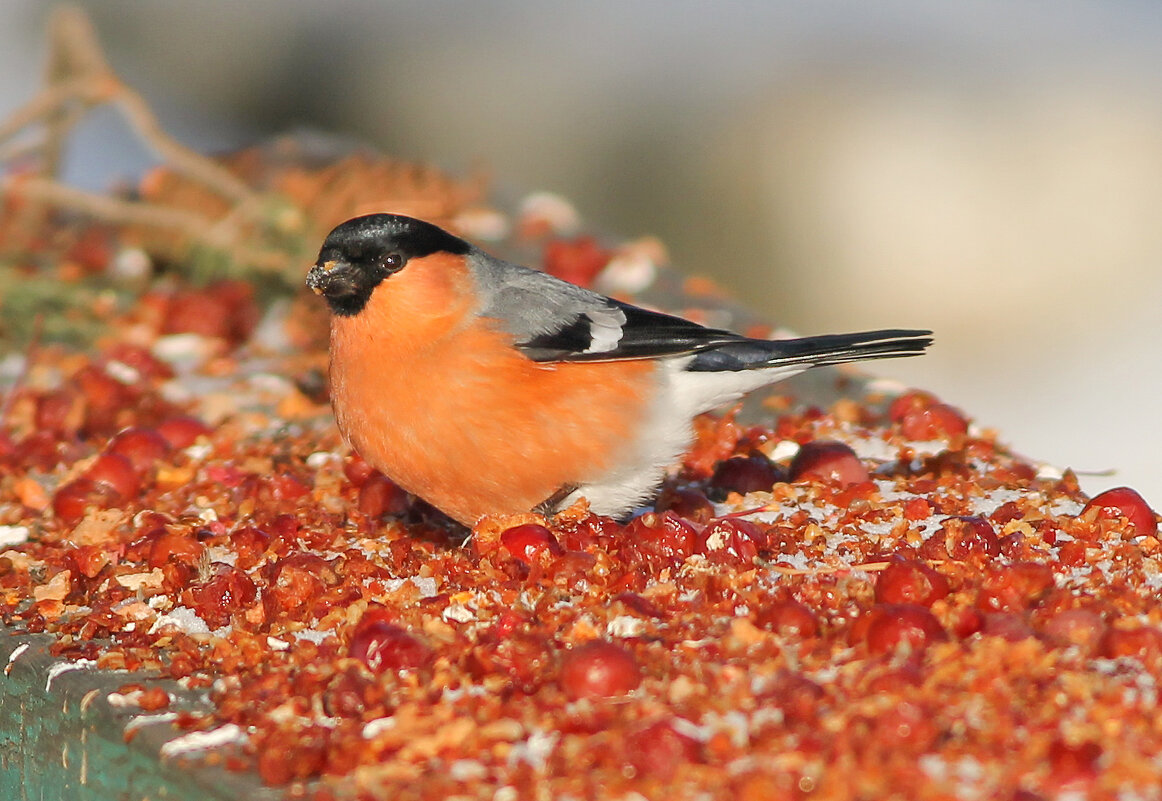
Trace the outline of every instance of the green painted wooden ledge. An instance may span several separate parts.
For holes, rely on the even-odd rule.
[[[261,801],[282,797],[282,791],[263,787],[255,775],[233,773],[201,761],[206,752],[171,757],[160,754],[163,745],[181,734],[165,721],[144,722],[129,743],[124,742],[127,723],[150,712],[114,707],[107,698],[128,682],[150,684],[141,674],[77,669],[55,672],[70,661],[51,656],[46,650],[53,637],[45,635],[17,635],[0,628],[0,668],[8,668],[6,676],[0,671],[0,799],[7,801],[185,801],[235,801],[246,798]],[[190,709],[207,703],[195,693],[179,690],[172,681],[162,684],[177,697],[176,708]],[[133,726],[152,719],[147,716]]]

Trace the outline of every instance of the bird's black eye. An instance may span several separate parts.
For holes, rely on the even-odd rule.
[[[401,253],[393,252],[384,255],[381,260],[381,264],[387,272],[392,273],[399,271],[404,266],[406,259]]]

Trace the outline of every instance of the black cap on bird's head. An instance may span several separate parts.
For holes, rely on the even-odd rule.
[[[355,315],[363,309],[375,288],[386,278],[402,270],[409,260],[442,251],[462,256],[470,251],[470,244],[430,223],[410,217],[390,214],[373,214],[348,220],[332,230],[323,243],[317,262],[308,273],[306,281],[308,287],[325,298],[332,312],[341,316]]]

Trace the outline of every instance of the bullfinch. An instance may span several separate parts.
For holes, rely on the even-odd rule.
[[[584,497],[594,513],[620,517],[647,499],[693,442],[693,417],[737,400],[746,393],[816,366],[920,354],[931,342],[930,331],[889,330],[777,340],[754,339],[617,301],[535,270],[501,260],[431,223],[397,214],[372,214],[343,222],[326,237],[306,284],[325,299],[330,311],[330,398],[340,432],[365,461],[402,487],[469,527],[485,515],[539,511],[550,515]]]

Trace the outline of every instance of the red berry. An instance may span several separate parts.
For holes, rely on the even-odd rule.
[[[941,403],[931,394],[914,390],[895,399],[889,409],[889,416],[893,422],[899,424],[903,435],[910,440],[923,441],[942,439],[947,439],[967,433],[968,422],[962,413],[954,407]]]
[[[356,453],[352,453],[348,459],[344,462],[343,470],[346,477],[355,487],[360,487],[377,471],[366,462]]]
[[[360,623],[356,626],[348,648],[348,656],[362,662],[374,673],[379,674],[388,671],[399,671],[423,667],[432,657],[432,650],[402,627],[374,618]]]
[[[156,686],[142,691],[138,699],[138,706],[144,711],[154,711],[168,707],[171,702],[168,692],[162,687]]]
[[[107,484],[98,484],[89,478],[81,477],[60,487],[54,495],[53,506],[54,515],[70,526],[79,521],[90,506],[102,507],[115,499],[115,491]]]
[[[961,607],[950,622],[950,629],[957,638],[965,639],[981,631],[985,624],[985,615],[979,610],[972,607]]]
[[[168,444],[171,449],[181,450],[193,445],[201,436],[208,436],[211,432],[210,427],[195,417],[183,415],[168,418],[160,423],[157,428],[157,432]]]
[[[67,446],[58,433],[50,431],[35,431],[26,436],[13,446],[9,459],[12,464],[22,465],[47,471],[63,462],[70,461]]]
[[[0,465],[8,464],[12,464],[17,451],[17,447],[15,441],[6,433],[0,430]]]
[[[1020,506],[1015,501],[1010,501],[1003,504],[993,511],[988,517],[994,524],[1002,526],[1013,520],[1024,518],[1024,513]]]
[[[762,454],[754,454],[747,456],[735,456],[721,462],[716,466],[710,481],[710,486],[725,493],[734,492],[741,494],[747,494],[753,492],[769,492],[781,478],[778,470],[774,464]]]
[[[563,551],[562,555],[555,557],[546,568],[548,576],[553,579],[571,585],[578,581],[589,577],[597,564],[597,558],[595,554],[578,551]]]
[[[301,526],[299,518],[291,514],[280,514],[274,518],[267,527],[276,548],[293,548],[298,544]],[[320,557],[317,561],[325,563]]]
[[[660,513],[670,511],[685,519],[698,523],[706,523],[714,516],[714,507],[710,500],[701,492],[694,489],[667,487],[659,495],[654,504],[655,511]]]
[[[208,580],[191,588],[188,592],[189,604],[202,619],[212,628],[218,628],[228,624],[234,612],[242,611],[254,603],[257,593],[255,584],[244,571],[225,565],[217,565],[215,574]]]
[[[116,361],[133,368],[145,379],[167,379],[173,377],[174,373],[170,365],[154,356],[147,347],[122,342],[114,345],[104,354],[108,361]]]
[[[914,660],[908,660],[873,675],[865,686],[868,693],[901,695],[907,693],[908,688],[920,686],[924,682],[924,677],[919,667]]]
[[[1073,645],[1081,646],[1089,650],[1097,646],[1106,631],[1106,625],[1101,615],[1087,609],[1067,609],[1054,614],[1045,624],[1043,629],[1044,633],[1052,642],[1066,646]]]
[[[1000,550],[999,540],[992,526],[985,518],[977,516],[951,517],[944,522],[937,537],[943,536],[943,542],[949,558],[958,561],[963,561],[975,556],[996,556]]]
[[[1017,562],[1009,565],[990,567],[981,584],[977,605],[983,609],[1002,611],[1022,611],[1033,605],[1051,589],[1055,586],[1053,570],[1049,565],[1041,563]]]
[[[247,339],[258,321],[260,313],[253,296],[253,289],[248,283],[232,280],[223,280],[203,289],[190,289],[177,292],[170,299],[162,330],[164,334],[179,333],[193,333],[208,337],[222,338],[237,344]]]
[[[637,688],[641,681],[641,672],[636,660],[629,652],[619,646],[605,640],[595,640],[571,650],[563,657],[560,678],[561,687],[572,699],[613,697],[626,694]]]
[[[786,670],[779,670],[775,676],[775,682],[770,695],[770,700],[781,709],[786,720],[794,724],[807,724],[813,727],[818,723],[821,706],[827,694],[821,685],[800,674]]]
[[[210,464],[205,469],[206,475],[210,482],[228,489],[238,488],[247,478],[250,474],[231,464]]]
[[[201,290],[186,290],[174,294],[170,299],[163,322],[162,334],[193,333],[204,336],[225,338],[228,328],[227,311],[222,304]]]
[[[80,402],[75,393],[67,389],[62,389],[44,393],[37,398],[34,414],[35,429],[61,433],[66,432],[73,433],[80,420],[77,410]]]
[[[177,653],[171,657],[168,665],[165,670],[171,678],[178,679],[189,676],[193,673],[195,668],[194,663],[191,657],[184,653]]]
[[[999,538],[998,543],[1000,554],[1012,560],[1024,560],[1036,555],[1030,544],[1027,540],[1024,533],[1020,531],[1015,531]]]
[[[902,424],[902,432],[907,438],[916,440],[933,439],[946,439],[967,433],[968,422],[959,410],[949,404],[935,404],[922,412],[906,417]]]
[[[874,654],[891,654],[902,648],[914,651],[922,650],[932,643],[946,639],[946,633],[934,615],[925,607],[909,604],[881,604],[873,607],[868,613],[868,619],[865,631],[865,639],[869,650]]]
[[[543,258],[544,271],[559,278],[587,288],[610,260],[611,253],[598,245],[592,236],[582,236],[571,240],[559,239],[552,240],[546,245]]]
[[[128,458],[137,472],[143,473],[155,467],[157,463],[166,457],[171,449],[169,442],[156,430],[149,428],[130,427],[121,431],[112,439],[106,449],[107,452],[120,454]]]
[[[1138,492],[1128,487],[1118,487],[1103,492],[1091,499],[1083,509],[1080,516],[1084,517],[1086,513],[1093,509],[1099,510],[1097,514],[1099,518],[1116,520],[1123,517],[1133,532],[1140,535],[1151,534],[1157,530],[1157,517],[1155,513]]]
[[[1088,741],[1072,744],[1062,739],[1055,739],[1050,745],[1048,753],[1049,783],[1055,789],[1069,789],[1077,791],[1089,786],[1098,777],[1098,762],[1104,750],[1098,743]]]
[[[932,513],[932,508],[928,501],[922,498],[912,498],[904,502],[904,517],[910,521],[918,521],[928,519]]]
[[[1151,627],[1140,626],[1132,628],[1108,630],[1100,642],[1100,650],[1102,655],[1108,658],[1130,657],[1135,658],[1144,663],[1154,663],[1162,654],[1162,633]]]
[[[301,781],[319,776],[327,762],[327,751],[330,730],[320,725],[314,726],[304,726],[272,728],[263,741],[256,762],[257,771],[263,782],[270,786],[286,785],[293,781]]]
[[[693,525],[671,512],[658,513],[646,513],[630,522],[625,531],[625,538],[630,542],[630,548],[649,561],[657,560],[661,562],[676,563],[684,560],[695,552],[698,544],[698,535]]]
[[[840,442],[819,440],[804,444],[792,460],[789,473],[791,481],[821,481],[847,485],[869,481],[869,474],[866,468],[848,445]]]
[[[1073,540],[1061,544],[1058,549],[1058,561],[1065,566],[1078,567],[1086,564],[1088,547],[1087,543],[1081,540]]]
[[[764,531],[751,521],[735,518],[721,518],[712,521],[700,534],[701,551],[737,558],[746,563],[751,562],[758,554],[759,550],[767,547],[768,539]]]
[[[563,551],[556,539],[548,528],[537,524],[524,524],[507,529],[501,533],[500,540],[502,547],[518,560],[530,565],[537,561],[542,553],[547,553],[555,556],[560,555]]]
[[[408,493],[378,471],[372,471],[360,484],[358,503],[359,510],[370,517],[376,519],[385,515],[400,515],[409,507]]]
[[[84,399],[84,428],[89,433],[106,431],[116,426],[119,415],[133,409],[136,394],[133,389],[110,376],[102,370],[91,365],[79,369],[73,376],[72,381],[79,388]]]
[[[544,636],[524,632],[518,629],[490,649],[477,649],[478,663],[475,667],[476,675],[482,676],[489,674],[505,676],[515,688],[527,693],[535,692],[544,682],[553,658],[553,651]]]
[[[322,694],[322,703],[325,714],[335,717],[357,718],[367,706],[369,698],[380,693],[376,680],[368,676],[366,672],[352,667],[348,667],[337,674],[328,684]]]
[[[611,518],[591,515],[559,531],[558,536],[565,551],[584,551],[595,548],[608,551],[624,541],[625,527]]]
[[[270,490],[272,497],[276,500],[286,500],[295,501],[310,493],[310,488],[295,476],[283,472],[266,479],[266,483]]]
[[[118,453],[107,452],[100,455],[89,468],[84,475],[96,484],[106,486],[114,495],[123,500],[131,498],[136,495],[140,488],[140,484],[137,473],[133,465],[127,457]]]
[[[151,540],[147,563],[150,568],[159,568],[171,562],[176,562],[193,566],[198,564],[205,554],[205,546],[189,533],[172,532],[159,527],[145,536]]]
[[[271,538],[266,532],[254,527],[243,527],[232,532],[228,538],[230,546],[237,556],[237,563],[239,567],[248,568],[254,566],[270,544]]]
[[[290,555],[262,568],[268,584],[263,596],[264,605],[270,617],[287,614],[300,615],[310,611],[314,603],[328,586],[336,583],[337,576],[330,562],[315,554],[299,552]]]
[[[931,747],[941,735],[941,730],[929,710],[907,701],[903,701],[879,712],[872,722],[873,727],[871,735],[880,747],[895,748],[902,746],[915,753],[921,753]]]
[[[983,623],[980,629],[981,635],[997,637],[1011,642],[1015,642],[1034,636],[1034,632],[1021,615],[1005,612],[984,614]]]
[[[659,721],[634,732],[628,736],[626,754],[629,762],[640,775],[651,777],[663,782],[671,780],[681,765],[697,761],[701,750],[699,743],[691,737],[678,733],[669,721]]]
[[[934,602],[947,596],[950,590],[947,579],[933,568],[919,561],[895,560],[876,579],[875,598],[877,603],[898,604],[915,604],[929,608]]]
[[[111,563],[113,555],[109,550],[99,545],[79,545],[69,550],[68,557],[80,574],[90,578],[97,576],[105,566]]]
[[[498,638],[507,639],[511,637],[513,633],[521,629],[527,625],[528,621],[523,615],[511,609],[505,609],[498,616],[493,626],[492,631]]]
[[[760,606],[754,613],[755,622],[758,627],[781,635],[804,639],[816,636],[819,630],[818,619],[809,607],[793,599],[779,599]]]

